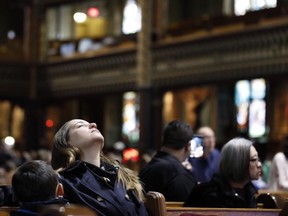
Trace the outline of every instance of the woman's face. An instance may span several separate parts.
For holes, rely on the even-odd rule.
[[[255,180],[259,179],[262,173],[262,165],[260,160],[258,156],[258,154],[254,146],[251,146],[250,151],[250,157],[249,172],[250,178],[251,180]]]
[[[100,145],[102,150],[104,143],[104,138],[101,133],[97,128],[97,127],[96,123],[90,123],[84,120],[78,119],[74,119],[69,122],[69,139],[68,141],[71,146],[76,147],[82,150],[88,147],[88,148],[95,145],[95,143],[96,143]]]

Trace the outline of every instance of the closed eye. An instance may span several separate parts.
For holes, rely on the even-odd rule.
[[[77,128],[85,127],[83,126],[89,126],[84,124],[79,124],[78,123]]]

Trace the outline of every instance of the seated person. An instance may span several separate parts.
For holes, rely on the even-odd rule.
[[[203,155],[200,157],[195,158],[193,157],[189,157],[188,160],[191,163],[192,167],[192,172],[198,183],[199,182],[206,182],[210,180],[214,173],[218,172],[218,165],[220,156],[220,152],[216,147],[215,149],[216,143],[215,136],[214,132],[210,127],[204,126],[200,128],[199,128],[196,134],[203,136],[204,150]]]
[[[190,153],[191,145],[190,147],[190,142],[193,135],[193,131],[191,127],[188,123],[178,120],[174,120],[167,125],[164,130],[161,150],[158,151],[151,161],[146,164],[140,172],[139,176],[144,185],[146,192],[151,191],[156,191],[162,193],[165,197],[166,201],[185,201],[188,197],[192,188],[196,185],[196,181],[191,174],[181,163],[187,158]]]
[[[145,196],[142,185],[137,176],[129,169],[125,167],[117,161],[107,157],[103,152],[105,141],[104,137],[97,127],[96,123],[91,122],[81,119],[72,119],[63,124],[54,137],[54,143],[52,151],[51,165],[60,174],[60,180],[63,185],[65,192],[64,197],[72,204],[85,205],[92,209],[99,215],[107,215],[112,216],[116,215],[147,216],[148,214],[144,204]]]
[[[221,152],[219,167],[219,172],[213,175],[212,179],[208,182],[201,183],[194,188],[184,206],[195,207],[206,207],[229,208],[256,208],[257,206],[255,195],[257,191],[251,181],[258,179],[261,175],[262,166],[256,150],[252,142],[244,138],[234,138],[224,145]]]
[[[19,210],[11,212],[11,216],[27,216],[38,215],[38,214],[43,206],[53,204],[62,204],[64,205],[68,203],[63,199],[64,190],[62,186],[58,180],[58,175],[48,163],[44,161],[36,160],[34,161],[29,161],[18,167],[15,173],[12,178],[12,186],[20,206]]]
[[[270,168],[268,183],[267,187],[268,185],[269,190],[275,191],[279,191],[283,190],[286,191],[288,190],[288,136],[285,136],[281,145],[282,149],[273,156]]]

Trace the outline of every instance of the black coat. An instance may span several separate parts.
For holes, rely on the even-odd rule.
[[[15,195],[13,190],[12,185],[1,185],[0,188],[0,206],[19,206],[19,203]]]
[[[256,199],[255,194],[256,196],[257,190],[250,181],[244,188],[244,196],[242,196],[235,191],[225,179],[218,174],[214,174],[211,181],[199,184],[195,187],[184,205],[184,206],[195,207],[207,207],[230,208],[256,208],[257,206]]]
[[[178,159],[171,155],[162,151],[158,151],[151,161],[140,171],[139,176],[144,185],[146,192],[151,191],[157,191],[161,193],[165,196],[166,201],[185,201],[190,193],[192,189],[196,184],[196,182],[193,176],[182,164]]]
[[[61,177],[61,182],[64,187],[64,197],[71,203],[87,205],[100,215],[110,216],[114,215],[121,216],[144,216],[148,215],[144,204],[138,200],[134,192],[125,190],[122,184],[116,181],[118,173],[118,168],[110,165],[105,164],[100,168],[90,164],[78,161],[73,167],[60,173]]]
[[[69,204],[67,201],[62,198],[57,198],[46,201],[32,202],[26,202],[20,203],[20,209],[15,211],[11,211],[10,214],[10,216],[36,216],[46,207],[50,205],[64,205],[62,206],[69,205]]]

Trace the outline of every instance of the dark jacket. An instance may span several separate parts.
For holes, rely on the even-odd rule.
[[[121,216],[144,216],[148,215],[144,204],[139,201],[133,191],[126,191],[121,183],[117,182],[118,167],[105,164],[101,165],[101,168],[94,166],[94,165],[78,161],[73,167],[60,173],[61,177],[61,182],[64,187],[64,197],[71,203],[87,205],[94,210],[100,215],[110,216],[114,215]]]
[[[196,182],[191,172],[186,169],[178,159],[171,155],[162,151],[158,151],[151,161],[140,171],[139,176],[144,185],[146,192],[151,191],[157,191],[161,193],[165,196],[166,201],[185,201],[190,193],[192,189],[196,184]]]
[[[208,156],[207,158],[202,157],[196,158],[189,157],[188,160],[191,164],[193,168],[192,171],[193,174],[197,182],[205,182],[210,181],[214,173],[216,173],[218,170],[218,165],[220,157],[220,152],[218,149],[214,149]]]
[[[256,196],[257,190],[250,181],[244,188],[244,197],[236,192],[225,179],[218,174],[214,174],[212,178],[209,182],[202,183],[196,186],[192,191],[184,206],[195,207],[207,207],[230,208],[256,208],[257,206],[256,199],[255,194]]]
[[[10,214],[10,216],[37,216],[42,209],[49,205],[53,205],[55,204],[64,206],[68,204],[68,202],[62,198],[57,198],[50,200],[46,201],[32,202],[24,202],[20,204],[20,209],[15,211],[11,211]]]
[[[12,185],[1,185],[0,188],[0,206],[19,206],[19,203],[15,195],[13,190]]]

